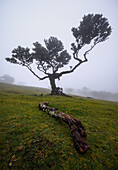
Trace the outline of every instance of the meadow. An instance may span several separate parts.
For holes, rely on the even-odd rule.
[[[69,97],[63,96],[55,96],[47,95],[51,92],[47,89],[43,89],[39,88],[11,85],[0,83],[0,169],[6,170],[9,169],[42,170],[54,169],[58,170],[62,169],[69,170],[94,170],[92,169],[101,170],[108,170],[106,169],[114,170],[118,169],[118,102],[113,102],[98,100],[76,96]],[[90,149],[86,153],[82,154],[78,153],[75,148],[73,142],[69,128],[63,121],[51,116],[44,112],[38,109],[39,102],[43,102],[44,101],[49,101],[49,107],[57,107],[60,111],[80,120],[85,127],[87,132],[87,137],[90,144]]]

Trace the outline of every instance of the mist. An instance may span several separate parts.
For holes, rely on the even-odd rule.
[[[0,82],[4,83],[13,84],[15,81],[15,79],[9,75],[7,74],[4,75],[0,77]]]
[[[98,91],[92,90],[86,87],[84,87],[80,89],[66,88],[64,89],[64,93],[66,93],[70,95],[82,96],[83,97],[91,98],[103,100],[113,101],[118,102],[118,93],[114,93],[107,91]],[[4,75],[0,77],[0,82],[10,84],[12,84],[24,86],[34,86],[32,85],[26,84],[26,83],[22,81],[20,82],[15,82],[15,78],[7,74]],[[50,86],[46,87],[49,89],[50,89]],[[35,86],[36,88],[36,85]]]
[[[117,102],[118,100],[118,93],[113,93],[106,91],[100,91],[90,90],[89,88],[85,87],[81,88],[83,89],[78,89],[66,88],[65,91],[66,93],[79,96],[90,98],[98,99],[102,100],[115,101]]]

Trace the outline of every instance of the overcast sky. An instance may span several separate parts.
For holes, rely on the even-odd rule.
[[[108,40],[104,42],[99,44],[89,53],[88,57],[89,61],[81,65],[74,73],[63,76],[60,81],[56,80],[58,85],[64,88],[72,88],[79,89],[83,87],[91,88],[89,89],[94,90],[103,90],[113,92],[118,92],[118,0],[0,0],[0,76],[7,74],[14,77],[17,83],[23,82],[27,85],[30,85],[42,87],[50,87],[49,80],[40,81],[35,77],[24,67],[12,64],[5,61],[5,57],[11,57],[11,51],[19,45],[32,48],[32,43],[37,41],[44,45],[44,39],[48,39],[51,35],[52,36],[56,37],[64,43],[65,49],[67,49],[70,54],[72,54],[71,49],[71,43],[74,42],[74,37],[72,36],[71,29],[73,27],[78,27],[81,20],[84,15],[90,13],[97,14],[95,13],[103,14],[104,17],[108,18],[110,24],[113,30],[111,35]]]

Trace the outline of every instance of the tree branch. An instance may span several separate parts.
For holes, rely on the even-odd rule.
[[[98,41],[98,43],[94,43],[93,47],[92,45],[91,48],[84,53],[84,60],[85,58],[84,62],[89,60],[86,58],[87,53],[88,55],[89,53],[95,46],[95,45],[99,43]]]
[[[45,76],[41,78],[42,77],[40,77],[34,72],[30,66],[26,65],[23,65],[27,67],[30,72],[33,72],[31,73],[39,79],[39,80],[43,80],[47,78],[49,78],[49,76]]]
[[[58,74],[61,76],[65,74],[71,73],[81,64],[83,63],[81,62],[80,62],[76,65],[75,66],[73,69],[66,71],[64,71]]]
[[[47,75],[49,74],[46,72],[47,68],[46,70],[42,64],[41,66],[43,67],[38,66],[41,64],[36,64],[38,65],[37,68],[37,69]]]
[[[78,50],[73,53],[73,58],[78,61],[81,62],[83,61],[79,58],[78,57],[78,53],[79,51]]]
[[[60,75],[61,76],[64,74],[72,73],[73,71],[83,63],[88,61],[87,57],[86,57],[89,52],[95,47],[95,45],[99,43],[100,42],[94,43],[93,47],[92,45],[91,48],[84,53],[84,60],[82,60],[79,58],[78,57],[78,50],[75,52],[73,54],[74,59],[79,61],[79,63],[74,66],[71,70],[61,72]]]

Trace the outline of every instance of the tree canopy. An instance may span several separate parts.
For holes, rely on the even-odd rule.
[[[52,90],[51,94],[62,94],[62,89],[58,87],[56,87],[55,80],[56,78],[60,79],[61,76],[65,74],[71,73],[83,63],[88,61],[87,56],[88,52],[89,52],[93,49],[95,45],[106,40],[107,40],[110,35],[112,30],[107,19],[101,14],[87,14],[89,15],[85,15],[80,23],[79,27],[75,28],[74,26],[72,29],[72,33],[75,39],[75,42],[71,44],[71,49],[73,52],[73,58],[78,61],[76,65],[67,70],[59,72],[59,69],[63,67],[68,64],[72,57],[71,56],[64,48],[63,43],[55,37],[51,36],[48,40],[44,39],[45,47],[43,46],[38,42],[33,43],[34,48],[33,48],[31,53],[29,47],[25,48],[20,46],[12,51],[12,57],[10,58],[6,58],[7,61],[12,63],[21,65],[27,67],[39,80],[43,80],[47,78],[49,78]],[[34,61],[36,63],[36,67],[39,71],[44,73],[46,75],[43,77],[41,77],[33,71],[31,65]],[[82,60],[79,56],[79,52],[85,45],[89,45],[90,43],[90,47],[84,54],[84,59]]]
[[[75,37],[77,45],[76,49],[79,50],[85,45],[88,44],[90,44],[93,39],[93,44],[95,45],[106,40],[111,33],[111,27],[108,22],[108,21],[105,17],[104,18],[102,14],[98,14],[94,15],[93,14],[89,14],[84,16],[82,21],[80,23],[79,27],[75,28],[73,26],[72,31],[74,37]],[[72,47],[76,47],[73,45],[75,45],[73,42]],[[72,49],[75,51],[75,48]]]
[[[53,73],[57,72],[59,68],[64,67],[64,65],[67,65],[69,61],[71,58],[71,57],[65,49],[64,51],[64,47],[62,43],[62,42],[55,37],[50,37],[48,40],[44,40],[46,48],[44,47],[40,44],[38,42],[34,43],[33,44],[35,48],[33,48],[34,53],[33,51],[32,55],[33,59],[35,59],[37,62],[37,67],[38,69],[46,74],[47,74],[47,72],[50,68],[52,69],[52,73]]]

